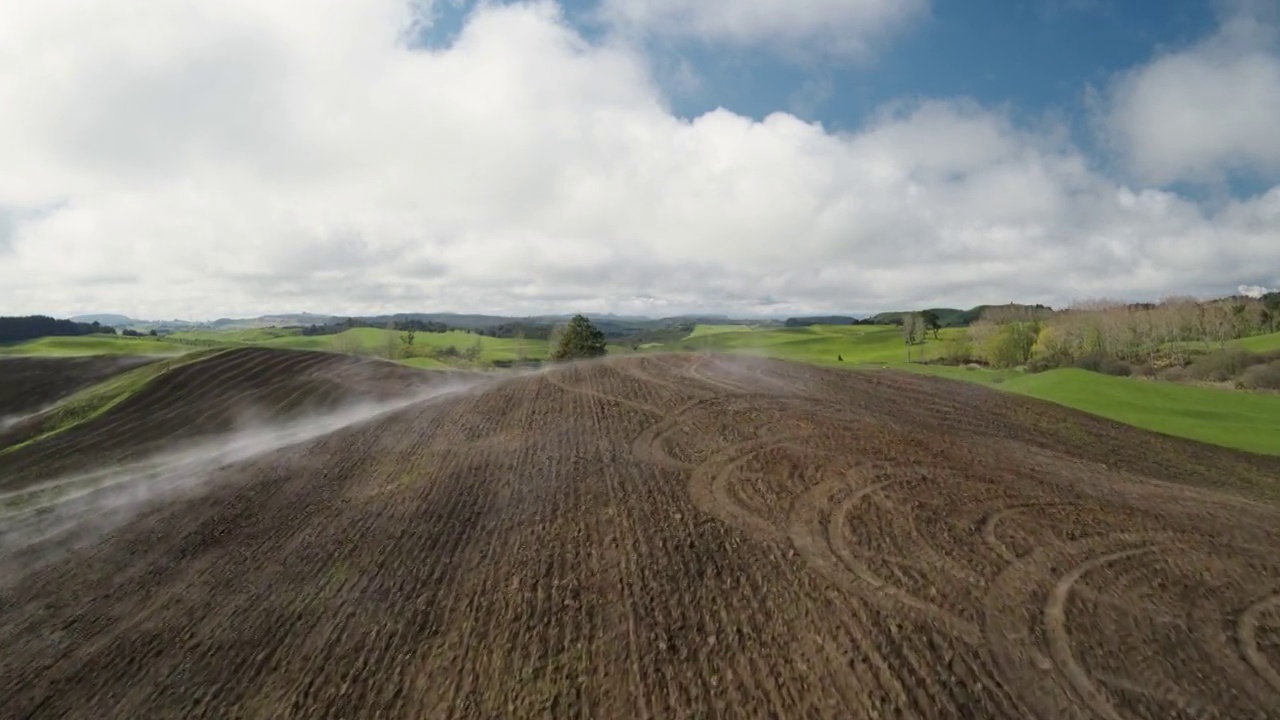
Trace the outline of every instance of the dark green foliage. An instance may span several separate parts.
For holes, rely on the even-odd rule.
[[[814,325],[842,325],[859,324],[859,320],[850,316],[840,316],[818,316],[794,317],[786,319],[784,323],[784,327],[806,327]]]
[[[606,342],[604,334],[597,328],[583,315],[575,315],[569,322],[560,337],[559,343],[552,353],[552,359],[558,361],[590,358],[603,356],[606,352]]]
[[[926,330],[933,332],[935,339],[938,339],[938,333],[942,326],[940,318],[936,310],[928,309],[921,312],[920,315]]]
[[[0,317],[0,343],[21,341],[43,337],[60,336],[79,336],[100,333],[115,334],[114,328],[102,325],[97,321],[86,323],[56,319],[46,316],[25,316],[23,317]]]

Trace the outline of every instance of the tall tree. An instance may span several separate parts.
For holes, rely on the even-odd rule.
[[[589,358],[602,356],[606,354],[606,342],[603,332],[598,329],[584,316],[580,314],[574,316],[564,328],[552,353],[552,360],[568,360]]]
[[[938,334],[941,328],[941,322],[937,313],[932,310],[924,310],[919,314],[925,330],[933,332],[935,341],[938,339]]]

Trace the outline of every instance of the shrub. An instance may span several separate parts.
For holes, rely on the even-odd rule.
[[[1183,382],[1187,380],[1187,373],[1184,367],[1178,366],[1172,366],[1158,372],[1157,375],[1158,379],[1170,382]]]
[[[1095,353],[1079,357],[1075,362],[1075,367],[1085,370],[1113,376],[1128,376],[1132,374],[1130,364],[1102,354]]]
[[[1197,357],[1187,368],[1188,377],[1194,380],[1213,382],[1226,382],[1240,377],[1248,368],[1265,362],[1266,358],[1246,350],[1237,348],[1230,348]]]
[[[1100,371],[1104,374],[1113,376],[1126,377],[1130,376],[1132,372],[1131,366],[1127,362],[1110,358],[1106,358],[1102,364]]]
[[[1055,358],[1047,357],[1037,357],[1033,358],[1027,363],[1026,368],[1028,372],[1033,373],[1043,372],[1054,369],[1062,365]]]
[[[1133,375],[1148,378],[1152,378],[1156,377],[1156,367],[1150,362],[1144,363],[1133,368]]]
[[[1266,364],[1254,365],[1245,370],[1239,383],[1241,388],[1253,390],[1280,390],[1280,360],[1275,360]]]

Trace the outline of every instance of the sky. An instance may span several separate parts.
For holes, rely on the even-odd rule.
[[[0,314],[111,312],[146,318],[202,319],[302,311],[343,315],[418,312],[793,315],[1017,302],[1062,306],[1085,299],[1153,300],[1172,295],[1214,296],[1280,287],[1280,0],[535,0],[102,0],[5,0],[0,40]]]

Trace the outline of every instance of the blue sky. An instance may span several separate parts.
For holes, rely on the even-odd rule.
[[[690,118],[719,107],[759,119],[777,110],[792,112],[835,129],[855,128],[885,103],[903,98],[965,96],[990,105],[1006,104],[1030,118],[1043,114],[1071,120],[1080,131],[1084,99],[1091,88],[1104,88],[1116,73],[1137,66],[1157,52],[1184,47],[1213,31],[1221,4],[1206,0],[1163,0],[1156,2],[1085,0],[953,0],[935,3],[927,15],[886,43],[873,58],[793,57],[752,47],[744,48],[694,42],[651,42],[656,65],[669,71],[659,75],[677,113]],[[449,43],[475,8],[471,1],[439,4],[425,42],[437,46]],[[585,36],[599,42],[608,35],[594,0],[566,0],[559,5]],[[698,79],[696,89],[674,79],[669,68],[682,65],[691,69]]]
[[[1021,0],[562,0],[374,0],[316,3],[305,0],[120,0],[84,6],[71,0],[10,0],[0,50],[0,104],[25,110],[0,116],[0,282],[7,290],[0,312],[114,311],[141,317],[210,317],[304,310],[350,314],[424,310],[532,314],[562,312],[782,314],[844,312],[1021,301],[1061,305],[1101,297],[1139,300],[1269,289],[1280,280],[1280,0]]]

